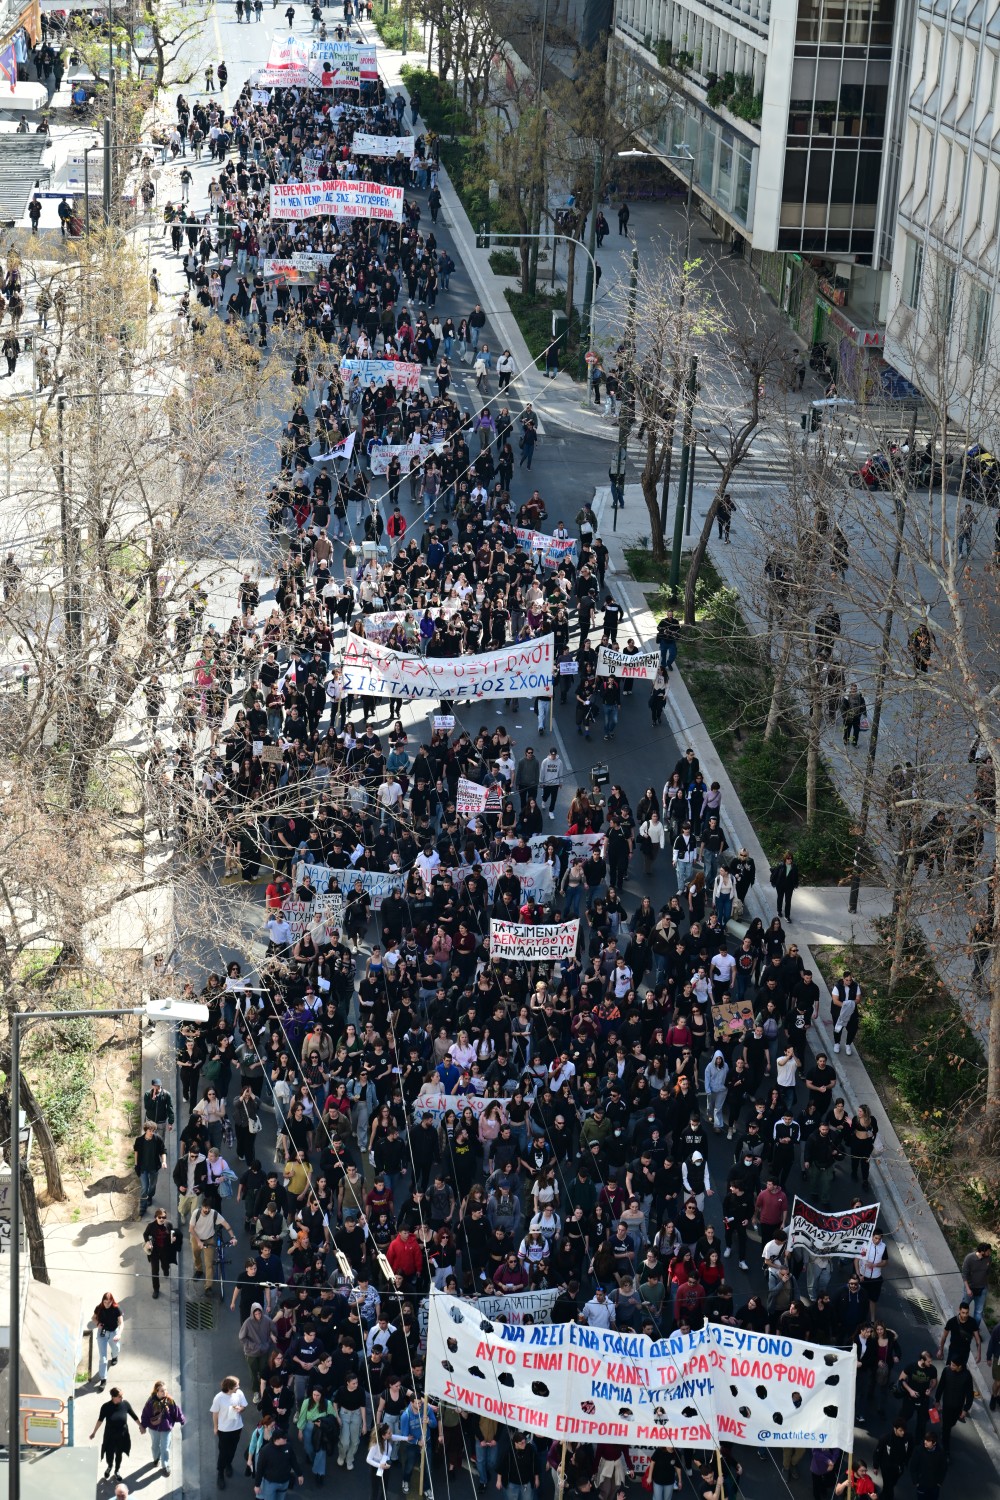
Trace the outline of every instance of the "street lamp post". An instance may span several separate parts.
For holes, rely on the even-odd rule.
[[[686,385],[683,428],[683,438],[678,495],[675,511],[671,557],[670,582],[672,600],[676,601],[680,578],[680,567],[686,494],[688,486],[688,477],[691,459],[693,412],[697,388],[697,356],[692,356]]]
[[[54,1021],[142,1016],[154,1021],[208,1021],[208,1007],[200,1003],[167,999],[159,1001],[151,1000],[142,1006],[88,1010],[84,1009],[11,1012],[10,1131],[9,1161],[11,1176],[11,1232],[9,1310],[8,1407],[8,1500],[20,1500],[20,1369],[20,1236],[21,1232],[20,1053],[22,1025],[38,1021]]]

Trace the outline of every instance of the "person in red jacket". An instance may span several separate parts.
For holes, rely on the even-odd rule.
[[[407,527],[407,523],[397,504],[393,510],[387,522],[386,530],[391,542],[391,555],[394,559],[403,541]]]
[[[403,1277],[405,1289],[409,1291],[418,1289],[417,1283],[423,1268],[423,1254],[420,1245],[408,1228],[402,1226],[394,1239],[390,1241],[386,1253],[387,1258],[395,1274]]]

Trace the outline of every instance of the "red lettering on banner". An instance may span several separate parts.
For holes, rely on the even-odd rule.
[[[562,1368],[562,1354],[553,1352],[531,1351],[525,1351],[523,1359],[524,1368],[534,1370],[557,1370]]]

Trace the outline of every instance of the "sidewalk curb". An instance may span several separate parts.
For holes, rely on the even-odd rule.
[[[956,1309],[963,1293],[960,1270],[889,1118],[879,1108],[879,1132],[885,1147],[883,1157],[873,1159],[872,1170],[896,1216],[891,1235],[905,1271],[917,1290],[929,1296],[943,1324]],[[768,860],[675,663],[668,686],[665,711],[674,737],[692,746],[708,779],[719,781],[722,792],[722,826],[734,848],[745,847],[756,862],[758,881],[748,894],[747,906],[767,924],[773,914],[761,881],[769,869]],[[637,640],[654,639],[656,622],[646,603],[644,586],[632,579],[624,559],[622,541],[614,533],[604,538],[616,570],[613,582]],[[982,1396],[969,1413],[993,1466],[1000,1472],[1000,1433],[988,1407],[989,1366],[971,1366],[974,1381]],[[851,1058],[837,1057],[837,1072],[844,1096],[852,1112],[867,1098],[878,1097],[858,1052]],[[823,1018],[824,1002],[829,1003],[829,991],[807,945],[799,943],[804,963],[811,967],[821,995],[820,1016],[814,1024],[817,1037],[832,1058],[832,1034],[829,1021]],[[595,512],[599,495],[602,508],[611,494],[606,487],[595,494]]]

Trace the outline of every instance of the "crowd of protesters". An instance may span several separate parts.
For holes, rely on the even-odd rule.
[[[175,624],[177,644],[198,660],[181,698],[176,752],[155,741],[149,772],[160,789],[160,830],[222,853],[228,878],[264,882],[265,959],[242,955],[203,986],[210,1022],[185,1028],[177,1063],[183,1104],[172,1208],[154,1205],[173,1100],[158,1084],[145,1101],[152,1128],[135,1141],[154,1297],[188,1239],[205,1298],[220,1286],[246,1375],[227,1374],[212,1405],[219,1489],[241,1464],[266,1500],[365,1460],[374,1496],[463,1471],[517,1500],[561,1469],[561,1448],[425,1399],[421,1305],[432,1286],[468,1297],[552,1290],[551,1318],[660,1335],[713,1320],[856,1348],[859,1425],[880,1421],[875,1463],[885,1497],[909,1474],[921,1500],[936,1500],[955,1429],[973,1405],[969,1357],[981,1357],[988,1247],[965,1260],[966,1303],[935,1340],[886,1321],[879,1298],[894,1261],[880,1232],[853,1262],[788,1248],[789,1201],[798,1190],[819,1208],[867,1203],[879,1123],[869,1107],[847,1108],[834,1061],[812,1043],[820,991],[786,930],[797,873],[791,853],[771,871],[779,916],[732,930],[758,874],[746,850],[727,847],[719,793],[689,750],[637,803],[598,776],[575,788],[551,732],[549,700],[435,704],[444,725],[415,724],[404,705],[351,694],[340,664],[349,632],[430,657],[453,658],[552,633],[560,705],[573,693],[578,736],[612,738],[640,695],[658,728],[680,628],[668,614],[657,632],[661,672],[641,688],[596,673],[600,644],[638,651],[607,588],[608,553],[586,502],[575,517],[576,534],[549,519],[529,476],[539,431],[533,410],[503,393],[463,410],[449,361],[472,356],[485,394],[492,363],[481,306],[457,321],[436,311],[454,266],[432,232],[438,208],[433,139],[418,137],[412,160],[349,156],[353,128],[396,135],[406,110],[377,84],[352,104],[327,91],[245,89],[228,117],[220,104],[177,105],[181,151],[209,148],[218,167],[205,217],[170,207],[168,227],[190,283],[180,316],[195,327],[213,310],[265,342],[276,321],[290,337],[294,395],[267,504],[275,600],[247,573],[228,628],[208,624],[202,595]],[[351,172],[407,186],[403,225],[271,222],[268,183]],[[533,925],[580,917],[579,951],[563,963],[493,961],[488,922],[497,915]],[[712,1500],[739,1489],[739,1459],[660,1448],[648,1472],[655,1500],[668,1500],[686,1475]],[[568,1444],[563,1483],[575,1500],[621,1493],[637,1457],[614,1445]],[[808,1463],[814,1498],[876,1492],[863,1463],[848,1476],[839,1451],[783,1449],[784,1478]],[[421,387],[340,379],[341,357],[400,359],[422,366]],[[297,292],[267,283],[260,260],[320,252],[327,265]],[[856,1037],[863,987],[846,971],[833,989],[836,1054]],[[674,865],[677,893],[658,908],[641,892],[636,855],[649,876],[661,857]],[[421,444],[406,473],[394,459],[378,484],[378,446]],[[483,813],[458,816],[461,777],[487,789]],[[398,875],[398,886],[374,904],[361,871]],[[555,567],[532,537],[544,528],[562,544]],[[196,771],[195,741],[206,724],[212,741],[207,766]],[[1000,1393],[1000,1336],[985,1343]],[[315,867],[342,904],[320,900]],[[426,196],[432,231],[422,235],[419,194]],[[163,695],[146,695],[155,732]]]

